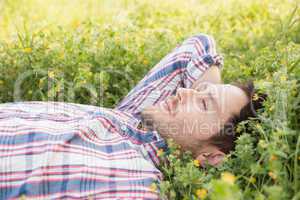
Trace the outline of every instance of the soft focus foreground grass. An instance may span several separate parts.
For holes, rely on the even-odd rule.
[[[163,198],[178,199],[206,198],[211,199],[300,199],[300,177],[299,170],[300,152],[299,122],[300,28],[300,11],[297,7],[300,1],[197,1],[193,0],[177,1],[127,1],[31,0],[1,0],[0,5],[0,102],[27,100],[54,100],[113,107],[143,76],[153,66],[179,43],[191,35],[203,32],[214,36],[220,52],[224,55],[225,63],[222,77],[227,82],[252,78],[260,89],[269,95],[264,110],[259,113],[260,122],[254,120],[241,124],[236,130],[244,135],[238,139],[236,150],[228,158],[225,164],[216,169],[199,170],[188,154],[180,155],[175,144],[170,143],[172,153],[166,157],[169,163],[163,163],[161,169],[165,175],[165,180],[159,186]]]

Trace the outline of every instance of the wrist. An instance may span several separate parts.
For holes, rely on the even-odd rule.
[[[198,84],[202,82],[209,82],[217,84],[222,83],[221,74],[221,70],[218,66],[214,65],[207,69],[201,77],[193,83],[192,88],[198,87],[197,86]]]

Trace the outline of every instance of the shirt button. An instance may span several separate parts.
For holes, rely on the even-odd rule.
[[[122,125],[121,128],[124,132],[125,131],[127,130],[127,127],[124,125]]]

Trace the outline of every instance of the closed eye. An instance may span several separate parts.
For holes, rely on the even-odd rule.
[[[180,103],[181,101],[181,97],[179,93],[177,93],[176,96],[178,99]]]
[[[203,99],[202,98],[202,103],[205,110],[207,110],[207,105],[205,100]]]

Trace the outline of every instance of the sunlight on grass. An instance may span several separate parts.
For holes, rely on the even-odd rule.
[[[120,11],[123,4],[116,5],[111,1],[101,1],[91,0],[87,1],[77,0],[73,1],[63,0],[47,0],[49,1],[41,0],[17,0],[13,1],[2,1],[2,11],[0,15],[1,20],[0,22],[1,32],[2,36],[9,36],[15,34],[16,30],[23,29],[26,24],[30,29],[44,28],[48,28],[53,25],[76,27],[82,22],[88,20],[92,20],[96,18],[101,22],[108,22],[113,20],[113,18],[118,18],[118,15],[121,15]]]
[[[158,10],[164,16],[177,16],[182,24],[186,20],[199,20],[206,16],[213,16],[217,19],[231,12],[237,12],[242,9],[252,6],[253,15],[257,14],[258,8],[253,7],[253,2],[257,2],[257,6],[266,6],[272,2],[268,10],[281,16],[294,4],[282,4],[280,7],[275,5],[281,1],[276,0],[271,1],[219,0],[214,1],[208,0],[204,1],[190,0],[180,0],[174,1],[170,0],[164,1],[157,0],[151,1],[137,1],[123,0],[115,2],[108,0],[99,1],[95,0],[13,0],[15,1],[2,0],[0,4],[0,35],[2,39],[8,39],[16,34],[16,30],[23,30],[25,26],[29,29],[33,30],[50,28],[50,26],[59,26],[75,28],[79,26],[82,22],[91,21],[96,21],[100,24],[112,23],[125,25],[129,23],[128,16],[132,11],[139,10],[142,12],[144,7],[151,6],[154,14]],[[169,21],[165,19],[169,23],[176,23],[179,21]],[[266,11],[263,15],[269,15]],[[250,15],[248,20],[252,20]],[[204,25],[207,22],[203,21]]]

